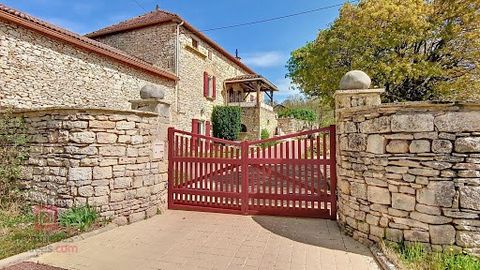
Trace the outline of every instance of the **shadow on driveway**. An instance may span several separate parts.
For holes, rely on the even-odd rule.
[[[289,217],[267,216],[252,216],[253,220],[265,229],[273,233],[297,242],[324,248],[338,250],[355,253],[360,255],[371,256],[371,253],[367,247],[356,241],[352,238],[343,234],[340,230],[336,222],[331,220],[315,218],[299,218]]]

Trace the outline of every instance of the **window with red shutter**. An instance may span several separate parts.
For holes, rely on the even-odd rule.
[[[212,76],[212,99],[215,100],[216,98],[216,77],[214,76]]]
[[[204,96],[205,97],[209,99],[213,99],[213,101],[216,97],[216,77],[208,74],[207,72],[204,72],[203,92]]]
[[[209,76],[207,72],[204,72],[204,84],[203,91],[204,97],[208,97],[209,81]]]

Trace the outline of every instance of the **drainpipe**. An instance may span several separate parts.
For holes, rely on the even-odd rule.
[[[176,32],[175,51],[175,74],[179,79],[179,63],[180,45],[180,39],[179,41],[180,33],[180,28],[184,23],[183,19],[181,22],[177,24],[176,28]],[[175,85],[175,109],[178,114],[179,111],[178,101],[178,97],[179,87],[178,86],[179,82],[178,80],[177,83]]]

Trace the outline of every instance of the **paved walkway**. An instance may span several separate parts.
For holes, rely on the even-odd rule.
[[[169,211],[165,214],[156,216],[150,219],[127,226],[120,227],[78,242],[68,243],[77,248],[64,253],[54,252],[46,254],[31,260],[59,267],[70,269],[108,270],[135,269],[143,270],[192,269],[305,269],[372,270],[379,269],[367,248],[348,237],[341,234],[335,222],[327,220],[278,217],[232,215],[181,211]]]

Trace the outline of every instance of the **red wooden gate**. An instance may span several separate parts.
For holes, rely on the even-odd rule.
[[[335,126],[329,127],[261,140],[253,141],[233,142],[169,128],[169,172],[168,205],[170,209],[193,210],[245,214],[257,214],[314,217],[336,219],[336,197],[335,193],[336,183],[335,160]]]

